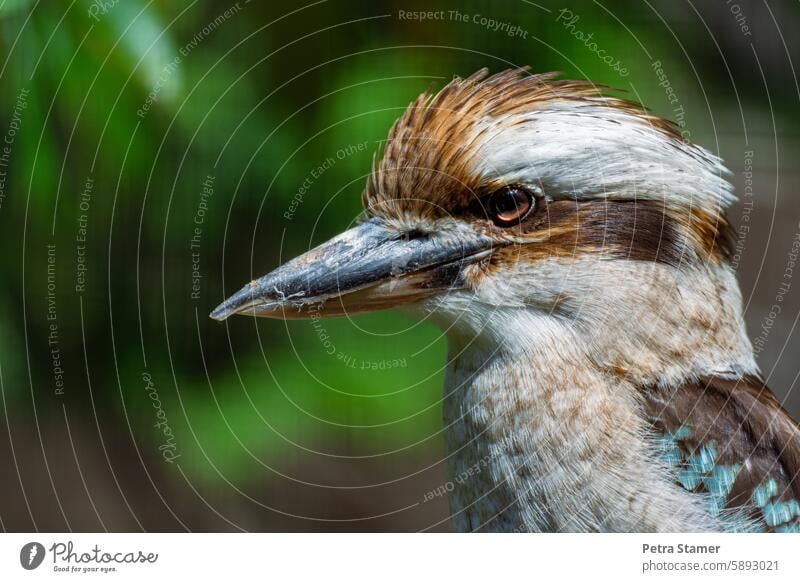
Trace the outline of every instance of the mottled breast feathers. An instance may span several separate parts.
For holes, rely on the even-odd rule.
[[[737,377],[709,376],[671,388],[649,386],[642,390],[647,414],[652,424],[660,454],[674,472],[675,480],[685,489],[704,496],[711,512],[730,524],[731,530],[782,532],[800,532],[800,427],[786,412],[763,381],[753,376]]]

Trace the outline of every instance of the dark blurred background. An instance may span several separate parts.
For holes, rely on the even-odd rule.
[[[0,526],[5,530],[443,530],[449,513],[444,498],[426,494],[445,483],[439,401],[446,344],[436,329],[391,312],[340,320],[288,322],[234,318],[222,326],[206,316],[227,292],[348,226],[360,212],[360,195],[372,158],[395,116],[421,91],[486,66],[493,71],[521,65],[609,84],[681,124],[688,138],[724,156],[743,202],[730,215],[739,236],[736,256],[751,337],[757,338],[762,372],[788,409],[798,418],[800,280],[793,281],[793,242],[798,235],[798,81],[795,75],[800,11],[796,1],[454,1],[180,2],[133,0],[0,0],[0,227],[3,282],[0,301]],[[422,10],[440,12],[424,22],[409,13]]]

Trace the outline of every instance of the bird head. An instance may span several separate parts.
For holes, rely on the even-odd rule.
[[[726,170],[717,157],[685,140],[673,124],[650,114],[635,103],[608,95],[607,91],[588,82],[556,80],[554,74],[530,75],[522,68],[489,76],[484,69],[466,79],[455,79],[436,94],[422,93],[393,125],[380,158],[374,164],[363,195],[364,218],[358,225],[247,285],[215,309],[210,316],[221,321],[234,313],[287,319],[343,315],[401,306],[430,316],[446,328],[490,332],[503,337],[520,313],[546,321],[566,320],[614,335],[618,318],[640,314],[654,324],[653,311],[671,311],[676,321],[686,316],[684,302],[703,308],[703,285],[687,290],[684,282],[728,272],[725,210],[733,198]],[[689,315],[696,319],[720,316],[718,306],[712,301],[707,312]],[[738,293],[735,283],[725,280],[723,292]]]

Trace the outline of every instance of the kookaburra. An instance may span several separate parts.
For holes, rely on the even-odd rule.
[[[234,313],[277,318],[343,315],[396,307],[436,323],[447,334],[449,348],[443,398],[447,456],[454,487],[450,497],[453,527],[463,531],[800,531],[800,430],[762,381],[744,325],[741,295],[730,260],[731,230],[724,213],[735,198],[720,158],[684,139],[674,125],[589,83],[512,70],[491,76],[485,71],[448,83],[438,94],[422,93],[395,123],[363,192],[364,217],[357,226],[250,283],[215,309],[211,316],[220,321]]]

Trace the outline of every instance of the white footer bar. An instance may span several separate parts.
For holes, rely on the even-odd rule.
[[[48,579],[99,580],[187,579],[188,575],[232,581],[250,579],[352,581],[480,580],[509,582],[522,575],[524,580],[574,579],[599,580],[741,580],[800,581],[800,535],[786,534],[683,535],[615,534],[481,534],[469,535],[447,534],[4,534],[0,536],[0,580],[44,580]]]

